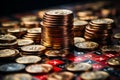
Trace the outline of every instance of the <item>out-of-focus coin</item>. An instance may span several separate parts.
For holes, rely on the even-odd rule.
[[[21,47],[21,50],[27,52],[38,52],[42,51],[46,49],[46,47],[41,45],[27,45],[29,46],[25,46]]]
[[[74,37],[74,44],[80,42],[84,42],[86,40],[84,38],[80,37]]]
[[[22,56],[24,57],[20,57],[16,59],[16,62],[19,63],[25,64],[36,63],[40,61],[42,59],[38,56]]]
[[[120,33],[116,33],[114,36],[114,38],[119,39],[120,39]]]
[[[0,71],[5,72],[14,72],[23,70],[25,67],[25,65],[16,63],[7,63],[9,64],[4,64],[0,66]]]
[[[32,64],[34,65],[30,65],[26,67],[26,71],[30,73],[47,73],[52,70],[53,66],[52,68],[52,65],[46,64]]]
[[[16,55],[20,52],[18,50],[14,49],[4,49],[0,50],[0,57],[11,57]]]
[[[68,64],[66,68],[67,70],[72,71],[82,71],[80,72],[88,71],[92,69],[92,66],[90,64],[86,63],[70,63],[72,64]]]
[[[119,66],[120,64],[120,57],[114,57],[116,58],[112,58],[107,61],[108,64],[112,66]]]
[[[30,39],[18,39],[17,42],[18,42],[18,46],[22,46],[29,45],[34,43],[34,41]]]
[[[32,76],[30,74],[24,73],[19,73],[15,74],[10,74],[5,76],[4,80],[32,80]]]
[[[98,48],[99,44],[95,42],[91,41],[86,41],[84,42],[80,42],[75,44],[75,48],[76,47],[79,49],[94,49]]]
[[[31,28],[30,30],[29,28],[27,32],[30,33],[36,34],[37,33],[41,33],[41,28]]]

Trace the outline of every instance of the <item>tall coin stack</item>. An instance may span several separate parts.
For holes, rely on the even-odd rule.
[[[69,10],[63,9],[59,9],[55,10],[50,10],[46,11],[43,18],[43,22],[41,23],[42,25],[42,37],[41,35],[42,39],[42,44],[47,47],[49,47],[53,49],[65,49],[69,50],[73,45],[74,42],[73,39],[72,29],[73,25],[73,12]]]
[[[114,20],[109,18],[102,18],[104,19],[100,19],[92,20],[87,27],[86,27],[84,36],[86,40],[90,40],[95,41],[102,44],[108,44],[106,43],[111,41],[112,31]]]

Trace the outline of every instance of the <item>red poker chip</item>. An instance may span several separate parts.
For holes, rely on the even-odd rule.
[[[76,57],[71,57],[67,59],[71,61],[74,63],[76,63],[87,60],[84,56],[78,56]]]
[[[105,67],[106,66],[96,63],[94,64],[92,64],[93,70],[99,70]]]
[[[109,58],[115,57],[117,55],[109,53],[107,54],[105,54],[103,55]]]
[[[56,67],[58,66],[53,66],[53,72],[58,72],[62,71],[62,68]]]
[[[33,76],[35,79],[40,80],[47,80],[47,74],[39,74],[41,75],[37,75]]]
[[[92,60],[100,62],[101,61],[106,61],[108,58],[106,56],[102,55],[103,56],[97,56],[92,58]]]
[[[89,58],[97,57],[97,55],[92,53],[88,53],[84,55],[84,57]]]
[[[54,60],[50,60],[45,63],[49,64],[54,65],[52,66],[59,65],[63,64],[65,63],[61,60],[56,59]]]

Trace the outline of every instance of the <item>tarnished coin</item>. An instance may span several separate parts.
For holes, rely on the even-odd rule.
[[[37,33],[41,33],[41,28],[31,28],[30,30],[29,28],[27,32],[30,33],[36,34]]]
[[[18,50],[14,49],[4,49],[0,50],[0,57],[11,57],[16,55],[20,52]]]
[[[42,59],[38,56],[22,56],[24,57],[20,57],[16,59],[16,62],[19,63],[25,64],[36,63],[40,61]]]
[[[105,45],[107,46],[102,46],[101,50],[104,52],[120,52],[120,46],[118,45]]]
[[[27,52],[38,52],[42,51],[46,49],[46,47],[41,45],[27,45],[29,46],[25,46],[21,47],[21,50]]]
[[[119,66],[120,64],[120,57],[114,57],[116,58],[112,58],[107,61],[108,64],[112,66]]]
[[[80,77],[84,80],[106,80],[109,76],[110,75],[106,72],[102,71],[94,71],[90,72],[86,72],[81,74]]]
[[[84,42],[86,40],[84,38],[80,37],[74,37],[74,44],[80,42]]]
[[[53,73],[48,75],[48,80],[72,80],[74,76],[74,74],[70,72],[60,72],[56,73]]]
[[[22,46],[29,45],[34,43],[34,41],[30,39],[18,39],[17,42],[18,42],[18,46]]]
[[[52,68],[52,65],[48,64],[32,64],[34,65],[30,65],[26,67],[26,71],[30,73],[47,73],[52,70],[53,66]]]
[[[79,49],[94,49],[98,48],[99,44],[95,42],[90,41],[86,41],[84,42],[79,42],[75,44],[75,48],[76,47]]]
[[[88,71],[92,69],[92,65],[87,63],[70,63],[72,64],[68,64],[66,67],[67,70],[72,71],[83,71],[81,72],[85,71]]]
[[[24,73],[16,73],[18,74],[14,74],[6,75],[4,79],[5,80],[32,80],[32,76],[30,74]]]
[[[14,72],[23,70],[25,67],[25,65],[16,63],[7,63],[9,64],[4,64],[0,66],[0,71],[5,72]]]
[[[55,10],[50,10],[46,11],[46,14],[51,15],[67,15],[72,14],[72,11],[64,9],[57,9]]]
[[[120,33],[116,33],[114,36],[114,38],[119,39],[120,39]]]

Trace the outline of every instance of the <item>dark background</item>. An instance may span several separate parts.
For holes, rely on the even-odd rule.
[[[13,14],[14,13],[20,13],[29,11],[34,10],[47,8],[51,7],[56,6],[67,4],[79,3],[83,4],[81,3],[91,2],[98,1],[102,1],[100,0],[0,0],[0,16]]]

